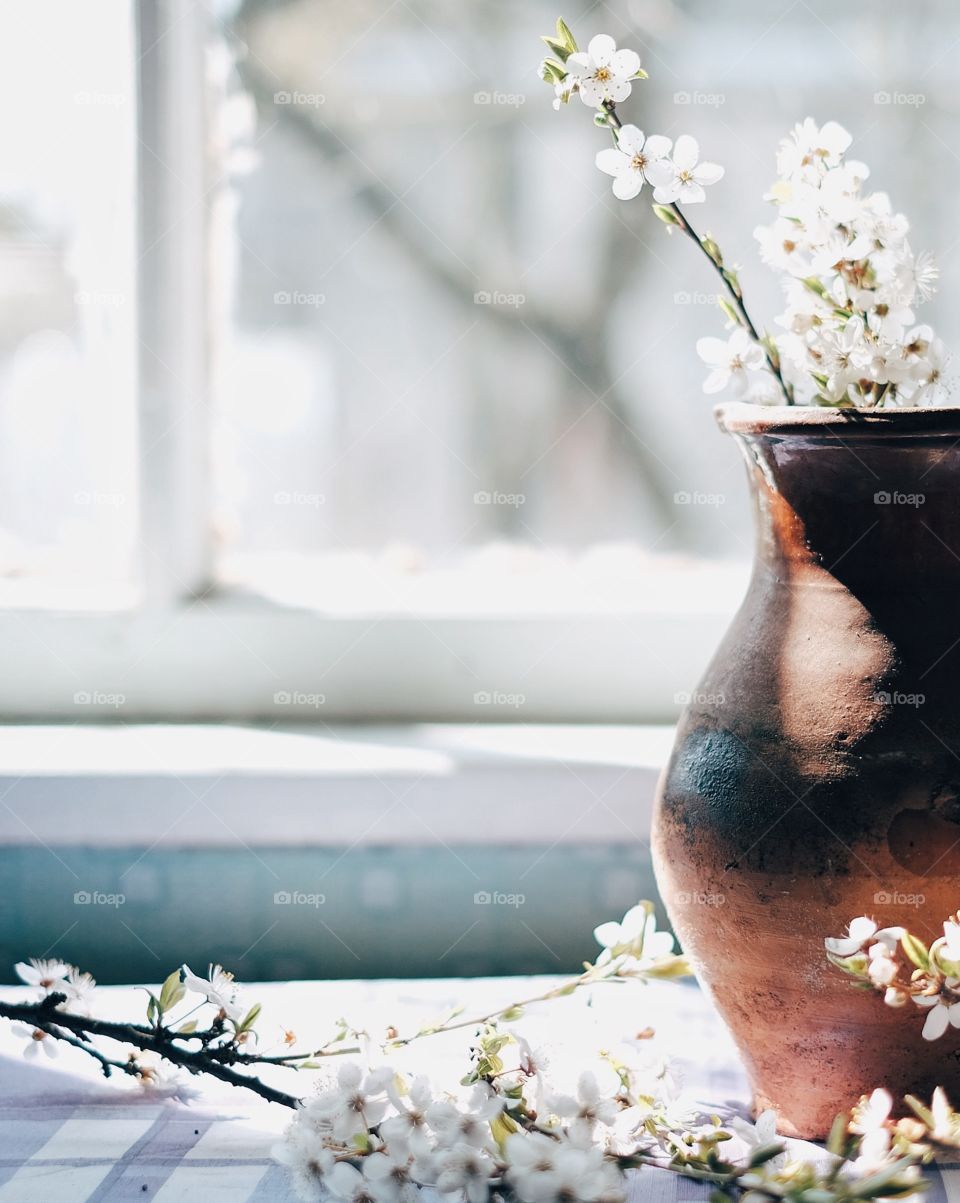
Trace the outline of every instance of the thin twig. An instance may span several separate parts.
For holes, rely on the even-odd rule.
[[[693,241],[718,273],[743,327],[762,351],[787,405],[794,405],[793,388],[783,378],[779,358],[759,334],[746,308],[739,284],[714,256],[694,228],[676,201],[669,206],[681,231]],[[607,122],[613,129],[615,138],[623,124],[613,103],[608,101],[604,105]]]

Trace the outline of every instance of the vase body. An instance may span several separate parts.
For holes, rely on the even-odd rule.
[[[852,918],[869,914],[883,926],[903,923],[929,943],[960,904],[960,410],[922,410],[843,415],[833,411],[727,406],[718,410],[719,425],[739,441],[754,497],[757,541],[753,577],[744,602],[679,725],[672,757],[662,780],[654,822],[653,851],[660,889],[674,928],[740,1048],[755,1094],[755,1108],[777,1110],[782,1132],[814,1138],[825,1136],[835,1115],[877,1086],[927,1096],[940,1083],[960,1103],[960,1031],[952,1028],[936,1043],[920,1037],[925,1012],[911,1003],[899,1011],[884,1005],[879,994],[860,991],[824,958],[824,937],[843,935]]]

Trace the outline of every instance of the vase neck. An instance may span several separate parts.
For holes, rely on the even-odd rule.
[[[735,434],[748,464],[755,502],[758,546],[758,569],[768,568],[796,583],[836,583],[855,592],[917,593],[922,586],[960,591],[960,430],[951,428],[942,432],[900,435],[888,430],[841,436],[831,431],[809,431]]]

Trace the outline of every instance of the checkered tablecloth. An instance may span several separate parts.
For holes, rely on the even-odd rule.
[[[203,1080],[192,1080],[195,1095],[188,1102],[152,1096],[131,1082],[103,1079],[94,1063],[75,1050],[64,1049],[56,1060],[23,1058],[24,1041],[0,1023],[0,1203],[278,1203],[295,1199],[283,1168],[272,1162],[270,1150],[290,1118],[288,1112],[243,1091]],[[746,1108],[747,1086],[732,1045],[700,991],[688,984],[664,983],[645,988],[612,987],[596,992],[590,1009],[574,998],[549,1005],[536,1019],[538,1036],[563,1039],[564,1026],[574,1017],[616,1037],[653,1025],[659,1047],[672,1054],[685,1092],[710,1105]],[[341,1014],[372,1031],[391,1023],[405,1031],[439,1015],[452,1003],[463,1003],[478,1013],[546,988],[547,979],[483,979],[469,981],[290,983],[248,987],[249,996],[264,1001],[262,1027],[281,1022],[311,1036],[327,1034]],[[644,1172],[632,1181],[631,1203],[690,1203],[707,1197],[708,1191],[667,1172]],[[462,1056],[463,1040],[445,1037],[422,1044],[421,1067],[441,1079],[454,1071]],[[102,989],[97,1012],[115,1018],[140,1016],[145,995],[131,986]],[[930,1203],[960,1203],[960,1166],[932,1171]],[[3,998],[26,997],[26,991],[3,989]],[[287,1075],[282,1084],[294,1089]]]

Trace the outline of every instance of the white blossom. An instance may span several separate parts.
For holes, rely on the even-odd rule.
[[[57,992],[66,992],[64,988],[65,981],[72,968],[60,960],[30,958],[28,963],[19,962],[13,967],[23,983],[40,988],[46,994]]]
[[[397,1114],[383,1120],[380,1126],[380,1132],[384,1139],[390,1142],[402,1142],[421,1153],[426,1153],[428,1146],[426,1134],[427,1122],[427,1113],[434,1099],[429,1079],[419,1075],[410,1085],[406,1100],[396,1090],[395,1079],[387,1085],[388,1094]]]
[[[914,255],[907,237],[910,223],[893,209],[886,192],[863,193],[869,171],[865,164],[845,157],[851,141],[849,133],[833,121],[821,127],[808,117],[781,144],[778,161],[780,177],[768,196],[779,208],[775,221],[754,231],[765,263],[793,278],[787,281],[787,309],[776,321],[788,333],[775,339],[784,374],[800,399],[832,404],[881,405],[942,404],[948,397],[941,358],[928,362],[909,345],[916,307],[931,295],[938,274],[928,254]],[[938,344],[934,355],[946,355]]]
[[[673,142],[660,134],[647,137],[637,126],[627,124],[618,131],[617,146],[601,150],[596,156],[596,166],[602,171],[614,177],[613,188],[614,195],[623,200],[629,200],[637,196],[646,181],[655,185],[668,182],[674,176],[668,157]]]
[[[613,1123],[617,1115],[618,1105],[615,1099],[603,1096],[595,1074],[591,1071],[585,1071],[579,1078],[576,1097],[565,1095],[556,1095],[548,1098],[548,1105],[555,1114],[564,1119],[571,1119],[578,1130],[591,1134],[597,1123],[608,1126]]]
[[[306,1128],[298,1119],[288,1129],[282,1141],[273,1147],[272,1154],[275,1160],[286,1167],[290,1173],[296,1195],[307,1203],[317,1203],[328,1196],[326,1178],[335,1165],[334,1154],[330,1149],[323,1147],[313,1132]]]
[[[745,1145],[748,1153],[752,1153],[756,1149],[776,1143],[778,1139],[776,1111],[768,1108],[758,1116],[754,1124],[736,1116],[731,1119],[729,1126]],[[772,1169],[776,1169],[787,1163],[786,1153],[781,1153],[766,1163]]]
[[[927,1016],[922,1029],[922,1035],[925,1040],[932,1041],[942,1037],[949,1026],[960,1027],[960,1001],[953,1001],[958,996],[954,993],[960,985],[960,978],[946,978],[943,986],[950,994],[924,995],[913,995],[913,1000],[919,1007],[928,1008]]]
[[[656,918],[649,907],[642,904],[628,910],[621,921],[602,924],[594,930],[594,937],[602,947],[603,951],[597,961],[598,965],[607,964],[613,957],[626,954],[633,958],[654,959],[667,955],[673,951],[674,939],[670,933],[656,931]]]
[[[650,180],[655,183],[654,197],[657,202],[666,204],[677,202],[684,204],[700,203],[706,199],[704,187],[718,182],[724,176],[724,170],[720,165],[710,162],[699,163],[699,145],[691,135],[681,135],[674,146],[672,159],[667,161],[668,173],[663,181]],[[658,168],[658,174],[663,174]]]
[[[463,1191],[469,1203],[486,1203],[489,1192],[489,1181],[494,1171],[494,1163],[490,1153],[469,1143],[461,1142],[443,1151],[438,1157],[438,1169],[435,1186],[442,1195]]]
[[[710,394],[718,392],[729,385],[734,396],[740,398],[745,396],[750,386],[749,373],[764,369],[765,359],[762,349],[742,327],[737,327],[727,339],[708,337],[699,339],[696,345],[697,353],[711,369],[703,385],[703,392]]]
[[[628,98],[632,89],[631,81],[640,69],[640,58],[634,51],[625,49],[617,50],[615,39],[605,34],[598,34],[590,40],[586,52],[575,52],[567,59],[566,68],[571,86],[575,84],[582,101],[591,107],[600,108],[607,101],[618,103]]]
[[[435,1102],[428,1107],[426,1114],[428,1123],[435,1133],[440,1148],[461,1147],[483,1148],[494,1149],[489,1122],[501,1113],[505,1101],[484,1085],[478,1085],[471,1094],[466,1110],[462,1110],[452,1102],[445,1100]]]
[[[38,1056],[42,1050],[51,1060],[58,1055],[58,1043],[56,1039],[40,1029],[15,1021],[11,1026],[11,1031],[18,1037],[27,1041],[23,1051],[24,1056],[30,1060]]]
[[[204,995],[208,1002],[216,1006],[232,1019],[236,1020],[240,1019],[239,1008],[236,1003],[237,988],[235,984],[233,975],[218,964],[209,964],[207,978],[200,977],[192,972],[187,965],[182,965],[181,974],[183,984],[187,990]]]

